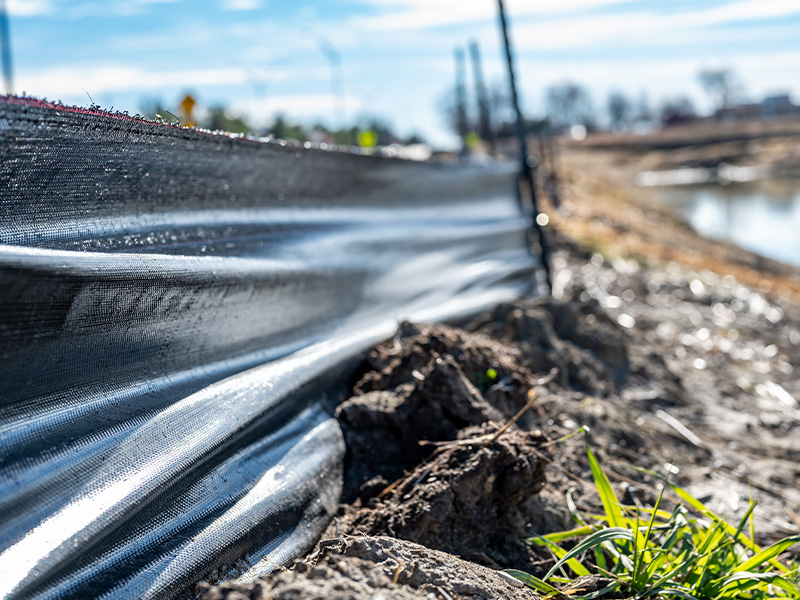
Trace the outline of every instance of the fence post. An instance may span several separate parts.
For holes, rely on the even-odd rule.
[[[548,291],[552,293],[552,286],[549,262],[549,250],[540,225],[537,219],[539,212],[537,206],[537,201],[534,178],[534,168],[528,160],[527,143],[524,119],[519,104],[514,71],[513,58],[509,37],[508,29],[503,0],[498,0],[499,14],[506,56],[512,102],[516,117],[517,136],[519,141],[521,158],[521,177],[523,184],[528,186],[530,192],[532,219],[531,230],[535,233],[540,249],[540,254],[545,274]]]

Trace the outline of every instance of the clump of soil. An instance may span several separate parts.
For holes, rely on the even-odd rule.
[[[546,371],[557,367],[561,373],[559,380],[562,386],[597,395],[606,396],[617,391],[624,381],[629,369],[625,335],[595,300],[566,302],[546,298],[503,304],[467,325],[466,330],[483,333],[517,350],[523,367],[532,372]]]
[[[545,464],[537,447],[545,440],[540,432],[513,431],[492,442],[479,441],[446,449],[418,467],[387,494],[364,507],[347,511],[327,533],[332,534],[336,529],[353,534],[388,535],[452,553],[476,563],[493,566],[527,563],[529,559],[526,545],[521,541],[531,516],[525,513],[526,501],[545,485]],[[486,428],[467,428],[458,436],[463,443],[487,433]]]
[[[420,545],[388,537],[346,537],[324,543],[318,552],[306,561],[301,561],[291,570],[283,570],[270,574],[262,580],[247,584],[225,583],[215,587],[204,584],[199,590],[200,600],[351,600],[356,598],[394,600],[444,599],[461,600],[534,600],[539,598],[529,590],[521,588],[495,571]]]
[[[559,383],[570,388],[600,396],[610,395],[624,380],[629,368],[624,336],[595,301],[569,303],[540,299],[501,305],[461,330],[441,325],[402,324],[395,336],[370,351],[350,397],[335,411],[344,431],[347,448],[344,500],[367,499],[421,461],[430,451],[430,447],[420,446],[420,441],[454,440],[464,427],[502,421],[516,413],[526,402],[536,374],[559,368]],[[534,425],[534,415],[525,415],[520,424]]]

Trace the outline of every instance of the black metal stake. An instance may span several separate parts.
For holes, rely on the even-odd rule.
[[[536,234],[548,289],[552,294],[552,286],[549,262],[549,251],[540,225],[537,219],[539,214],[537,204],[533,167],[528,160],[527,144],[524,120],[519,104],[514,71],[513,58],[503,0],[498,0],[499,13],[506,56],[512,101],[516,116],[516,122],[517,136],[519,141],[521,158],[521,180],[528,187],[530,194],[532,218],[531,230]]]

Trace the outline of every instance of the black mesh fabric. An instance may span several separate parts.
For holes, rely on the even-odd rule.
[[[515,199],[516,173],[512,165],[465,166],[415,162],[204,133],[91,110],[69,108],[7,96],[0,101],[0,598],[166,598],[187,596],[198,578],[224,576],[253,577],[294,559],[310,547],[335,512],[341,487],[342,435],[325,408],[326,400],[364,350],[393,331],[398,321],[450,319],[529,292],[538,261],[527,250],[527,219],[521,216]]]

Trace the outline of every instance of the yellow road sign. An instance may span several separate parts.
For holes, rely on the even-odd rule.
[[[181,102],[180,107],[182,112],[183,122],[184,126],[194,126],[193,108],[196,104],[196,100],[190,95],[188,93]]]

